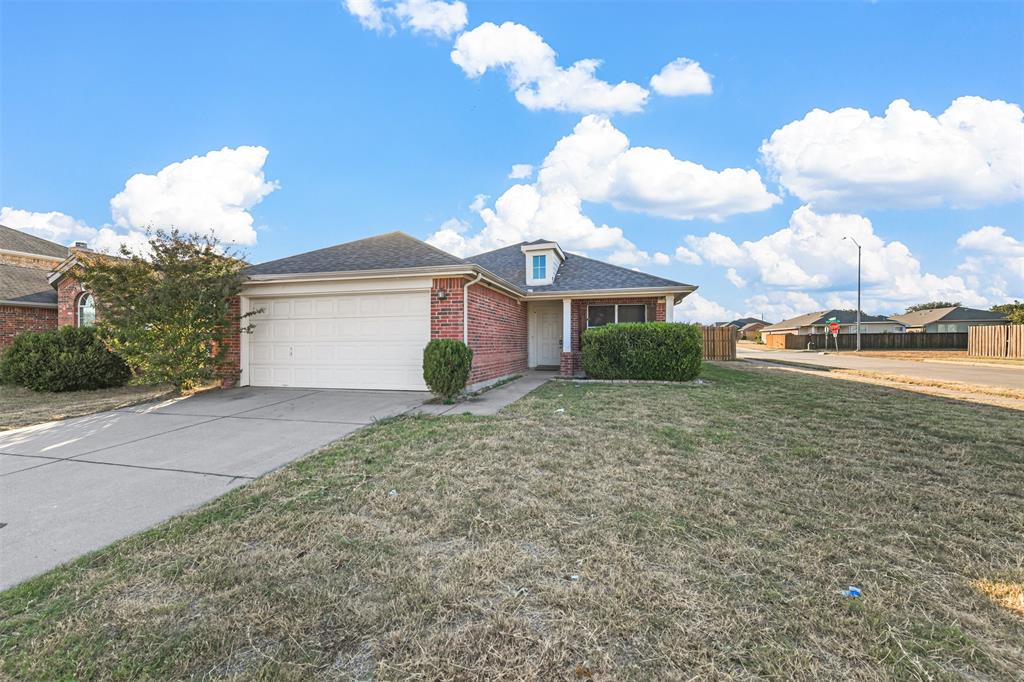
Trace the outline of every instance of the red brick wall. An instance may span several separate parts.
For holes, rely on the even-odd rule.
[[[431,309],[430,313],[431,339],[446,339],[463,340],[463,287],[466,281],[464,278],[439,278],[433,280],[431,295]],[[444,300],[438,297],[442,291],[445,296]]]
[[[470,384],[524,372],[527,364],[527,325],[526,304],[477,282],[469,288],[469,346],[474,352],[473,366],[469,380]],[[467,278],[434,278],[431,293],[431,339],[463,340],[463,300]],[[442,301],[438,296],[442,291],[446,295]]]
[[[6,349],[11,343],[16,335],[28,331],[47,331],[57,327],[57,310],[53,308],[47,308],[12,306],[0,306],[0,351]]]
[[[228,333],[224,337],[224,357],[218,371],[222,388],[230,388],[236,386],[240,377],[241,344],[240,297],[236,296],[232,298],[229,304],[229,316],[230,320]]]
[[[470,384],[526,372],[528,359],[527,314],[526,303],[478,283],[469,288],[469,344],[474,353]]]
[[[57,283],[58,306],[57,313],[57,326],[75,325],[77,321],[77,311],[78,297],[83,291],[82,286],[73,275],[69,274],[61,278]]]
[[[647,321],[665,321],[665,297],[659,297],[630,297],[587,299],[573,299],[572,304],[572,353],[562,353],[560,368],[560,373],[565,376],[571,376],[582,372],[581,349],[581,334],[586,328],[588,305],[620,304],[645,304],[647,308]]]

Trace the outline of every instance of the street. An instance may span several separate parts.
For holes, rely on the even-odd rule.
[[[925,362],[876,357],[845,352],[841,354],[786,350],[755,350],[741,346],[737,350],[737,356],[742,359],[793,362],[827,368],[856,370],[945,382],[957,382],[983,386],[1017,389],[1024,389],[1024,367],[958,364],[942,362]]]

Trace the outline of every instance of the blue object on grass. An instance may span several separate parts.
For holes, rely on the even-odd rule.
[[[845,589],[842,594],[847,597],[853,598],[857,598],[861,596],[861,590],[857,587],[852,585]]]

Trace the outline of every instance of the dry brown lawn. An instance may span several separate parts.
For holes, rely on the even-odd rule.
[[[20,387],[0,384],[0,431],[34,424],[90,414],[101,411],[115,409],[169,395],[172,389],[165,385],[134,386],[86,391],[75,391],[58,393],[38,392]]]
[[[494,417],[399,418],[379,424],[193,512],[0,594],[0,672],[14,679],[597,679],[779,678],[826,679],[940,678],[1019,679],[1024,666],[1024,618],[1019,609],[1024,573],[1024,430],[1021,413],[789,371],[707,367],[704,385],[581,385],[553,381]],[[859,600],[840,594],[850,584],[864,590]]]

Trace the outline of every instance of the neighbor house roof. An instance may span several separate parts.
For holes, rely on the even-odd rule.
[[[728,322],[724,322],[716,323],[715,326],[724,326],[731,325],[739,329],[741,329],[751,324],[758,323],[767,325],[767,322],[758,318],[750,317],[744,317]]]
[[[744,331],[752,329],[756,327],[763,327],[767,325],[767,323],[763,321],[757,320],[758,321],[751,322],[744,325],[740,328],[740,331]]]
[[[0,225],[0,250],[10,251],[60,259],[65,258],[69,252],[68,248],[56,243],[34,236],[19,230]]]
[[[958,306],[936,308],[915,311],[901,315],[893,316],[893,319],[909,327],[920,327],[928,324],[940,322],[986,322],[1006,320],[1006,316],[1002,313]]]
[[[780,331],[808,326],[826,324],[830,318],[837,318],[840,324],[848,325],[856,323],[856,310],[831,310],[814,312],[802,315],[765,327],[762,331]],[[861,323],[890,323],[895,321],[891,318],[884,316],[868,315],[861,312]]]
[[[445,266],[465,264],[463,260],[401,232],[397,231],[312,251],[248,267],[243,271],[247,275],[273,275],[347,272]]]
[[[46,269],[26,267],[7,264],[0,264],[0,304],[9,305],[44,307],[57,307],[57,292],[49,285]]]
[[[521,293],[530,294],[617,289],[639,289],[652,288],[681,291],[692,290],[696,287],[613,265],[574,254],[567,254],[558,269],[552,285],[527,287],[524,256],[521,247],[528,243],[522,242],[464,259],[457,257],[401,232],[392,232],[386,234],[337,245],[248,267],[243,273],[255,278],[323,273],[370,272],[377,270],[440,269],[457,269],[460,265],[467,270],[487,273],[502,285]],[[547,243],[547,240],[535,240],[531,245]]]
[[[565,253],[565,260],[558,268],[552,285],[526,285],[525,260],[521,248],[527,242],[522,242],[466,258],[467,262],[477,265],[509,282],[532,293],[538,293],[616,289],[669,288],[696,289],[690,285],[617,266],[571,253]]]

